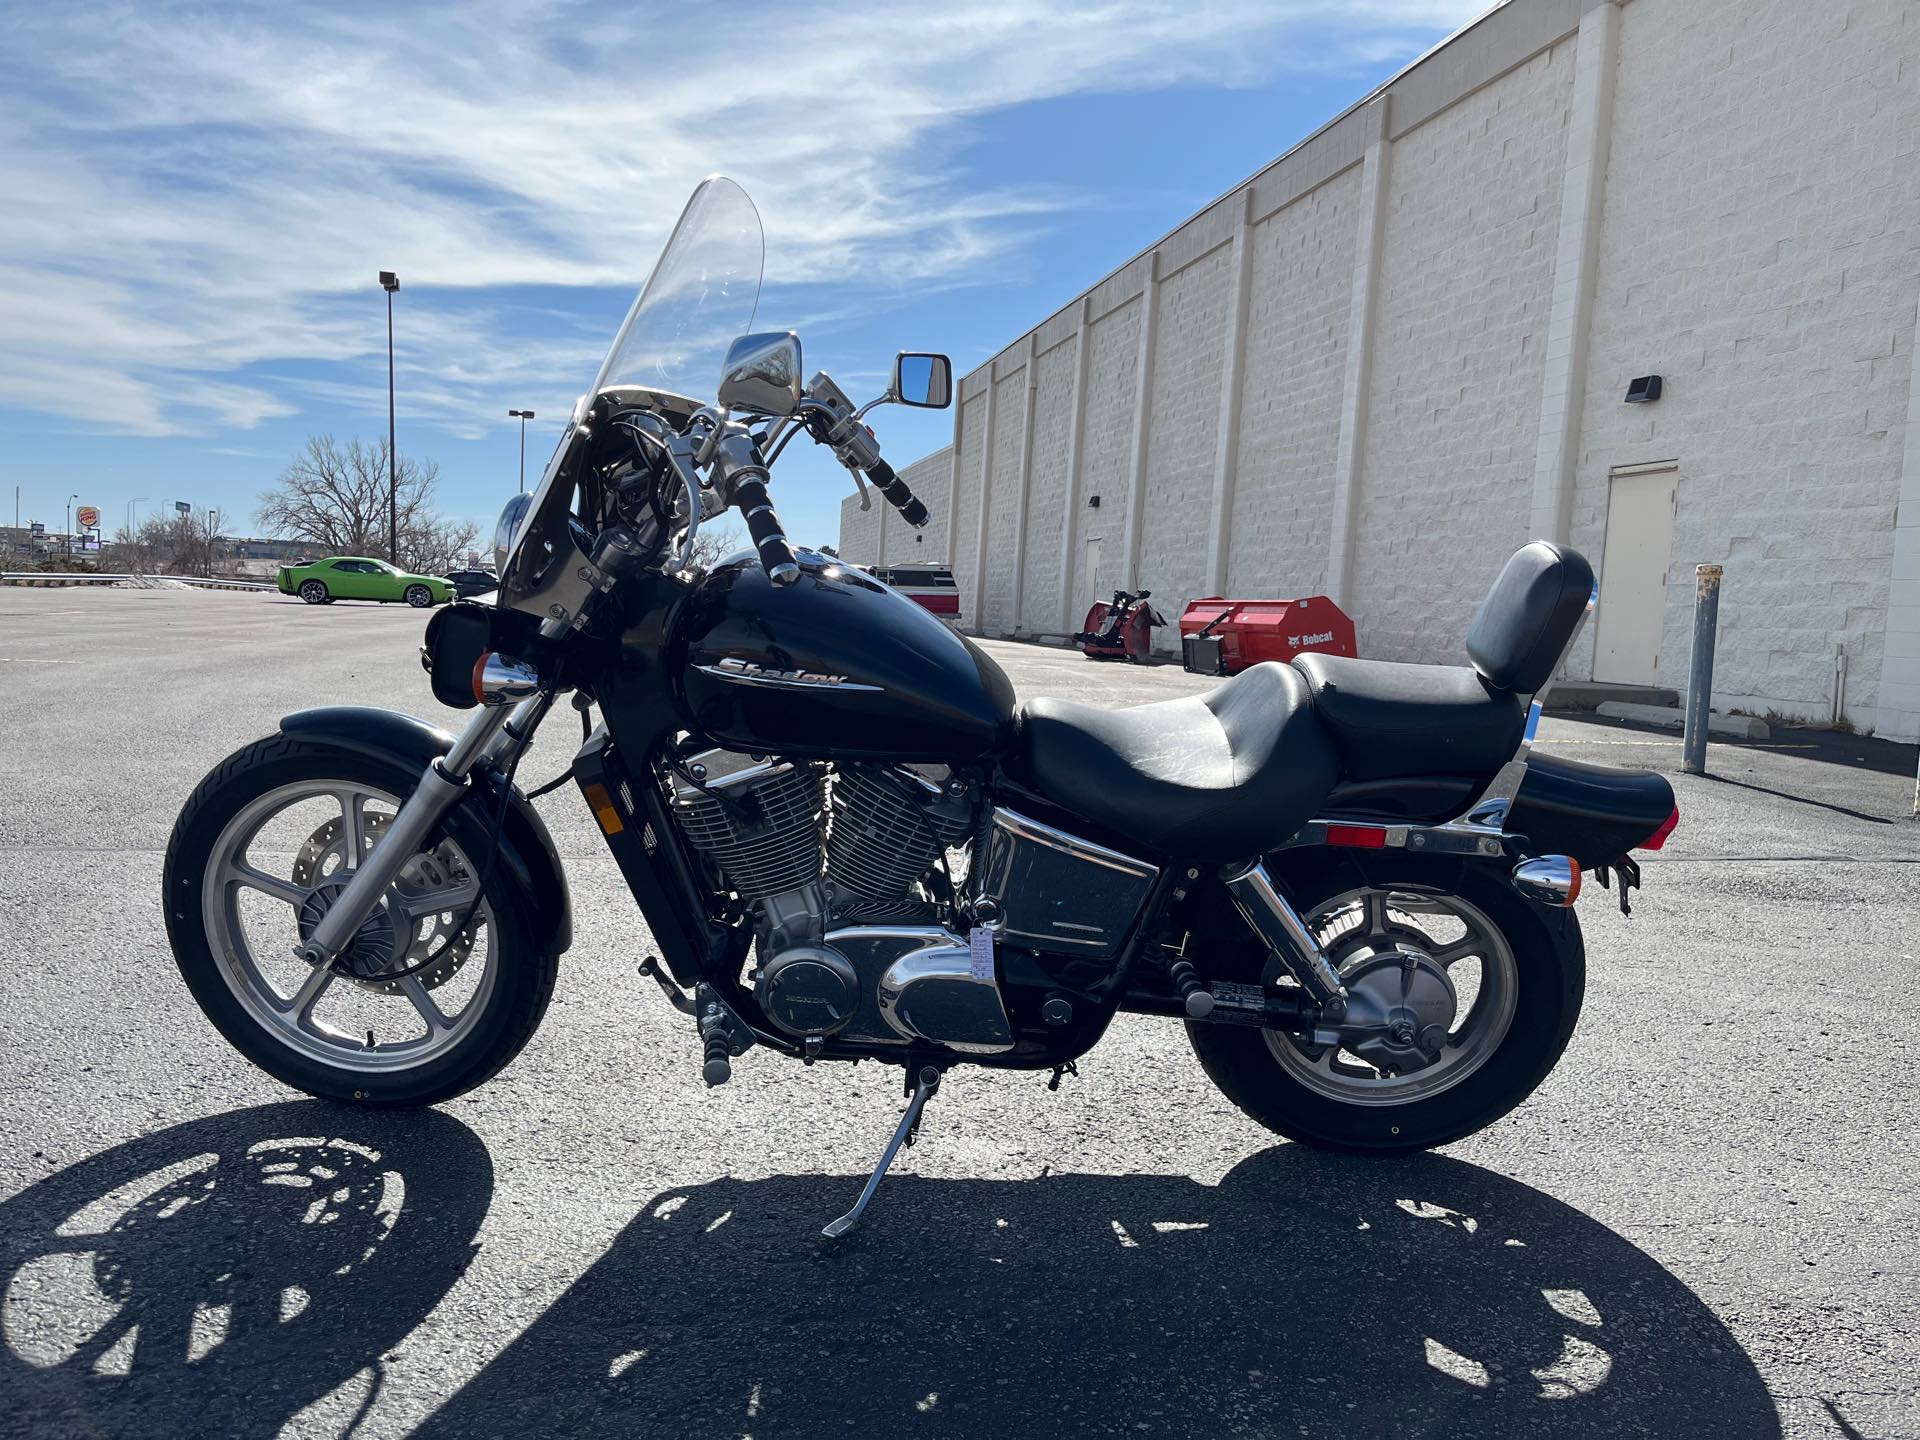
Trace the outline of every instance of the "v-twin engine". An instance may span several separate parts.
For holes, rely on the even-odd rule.
[[[977,951],[956,931],[959,921],[943,865],[948,849],[964,845],[973,833],[976,798],[964,784],[904,767],[798,761],[713,750],[690,758],[671,772],[673,811],[690,845],[706,853],[755,917],[758,954],[753,980],[756,995],[773,1024],[814,1044],[833,1034],[878,1045],[932,1044],[964,1053],[995,1053],[1011,1048],[1014,1038],[987,947]]]

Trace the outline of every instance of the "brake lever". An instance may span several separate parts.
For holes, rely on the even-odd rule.
[[[686,436],[677,436],[668,451],[677,477],[684,487],[688,521],[677,553],[663,569],[664,573],[675,574],[687,570],[692,564],[695,538],[703,516],[703,504],[690,442]]]

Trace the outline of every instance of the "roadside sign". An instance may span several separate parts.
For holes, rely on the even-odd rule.
[[[76,520],[80,528],[84,530],[97,528],[100,522],[100,511],[96,506],[84,505],[77,508],[75,515]]]
[[[177,513],[185,515],[191,514],[192,507],[190,502],[175,502],[175,508]]]
[[[46,534],[46,528],[44,522],[31,522],[30,529],[30,533],[35,536],[40,536]]]

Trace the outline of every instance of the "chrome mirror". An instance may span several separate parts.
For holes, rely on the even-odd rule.
[[[786,417],[797,411],[802,399],[802,351],[799,337],[792,332],[766,332],[738,337],[730,347],[724,364],[718,392],[719,403],[728,409],[775,417]]]
[[[933,353],[901,352],[895,358],[891,388],[892,399],[911,407],[944,409],[952,402],[952,377],[951,362],[947,356]]]

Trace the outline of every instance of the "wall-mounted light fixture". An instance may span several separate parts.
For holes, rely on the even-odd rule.
[[[1089,496],[1088,503],[1088,508],[1099,508],[1100,504],[1100,497],[1097,493]]]
[[[1662,377],[1656,374],[1636,378],[1631,380],[1625,396],[1625,403],[1647,403],[1659,400],[1662,394]]]

